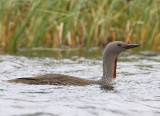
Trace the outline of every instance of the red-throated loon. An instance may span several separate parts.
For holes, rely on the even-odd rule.
[[[67,75],[57,74],[49,74],[32,77],[21,78],[17,78],[12,80],[9,80],[9,82],[14,82],[18,83],[31,84],[42,85],[46,84],[55,85],[69,85],[82,86],[89,85],[93,84],[106,85],[113,83],[116,78],[116,74],[117,58],[119,54],[127,49],[134,48],[140,46],[140,44],[128,44],[120,41],[116,41],[114,42],[110,42],[106,47],[103,53],[103,75],[101,79],[99,80],[89,80],[82,78]]]

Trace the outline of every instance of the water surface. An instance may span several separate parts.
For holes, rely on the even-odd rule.
[[[81,87],[77,86],[66,86],[44,85],[32,85],[9,83],[4,80],[7,80],[22,77],[36,76],[37,75],[52,73],[57,73],[70,75],[88,79],[100,79],[102,75],[102,50],[96,50],[81,50],[59,51],[47,51],[21,52],[13,55],[1,54],[0,57],[0,116],[139,116],[160,116],[160,54],[152,52],[137,52],[131,51],[125,52],[120,55],[118,59],[117,74],[117,80],[116,84],[111,87],[102,87],[98,85],[93,85]]]

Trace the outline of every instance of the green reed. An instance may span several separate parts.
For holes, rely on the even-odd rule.
[[[123,0],[0,0],[0,48],[7,50],[13,51],[20,48],[47,47],[51,47],[57,48],[65,46],[74,47],[86,47],[105,46],[108,42],[118,40],[127,42],[132,43],[141,43],[144,50],[160,50],[160,0],[129,0],[131,1]]]

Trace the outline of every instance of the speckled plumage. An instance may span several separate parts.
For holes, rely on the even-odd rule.
[[[47,84],[52,85],[73,85],[82,86],[94,84],[99,84],[99,82],[97,81],[89,80],[85,79],[72,76],[65,75],[59,74],[45,74],[47,75],[42,75],[34,77],[19,78],[11,80],[8,81],[10,82],[14,82],[19,83],[30,84],[43,85]]]

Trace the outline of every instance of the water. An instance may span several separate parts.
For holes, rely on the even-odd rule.
[[[44,85],[32,85],[9,83],[4,80],[7,80],[22,77],[36,76],[37,75],[51,73],[57,73],[71,75],[80,77],[88,79],[100,79],[102,75],[102,63],[101,58],[102,50],[81,51],[77,50],[73,51],[39,51],[29,53],[23,52],[13,55],[0,54],[0,116],[140,116],[160,116],[160,54],[151,52],[137,52],[131,51],[125,52],[120,55],[118,60],[117,73],[117,80],[116,84],[111,87],[102,87],[98,85],[82,86],[84,87],[74,86],[66,86]]]

